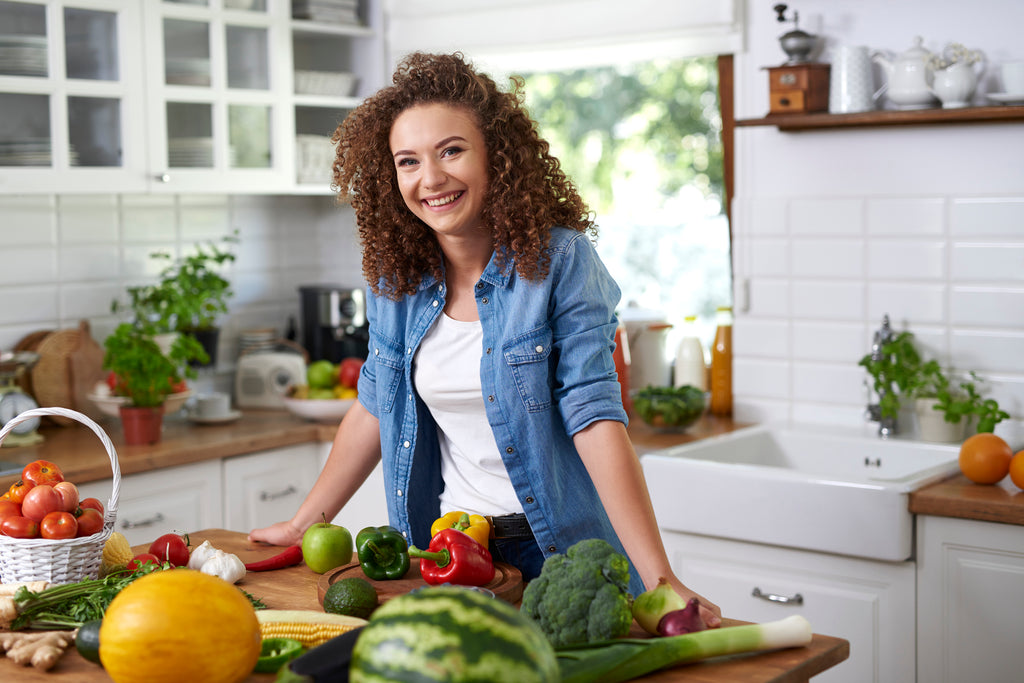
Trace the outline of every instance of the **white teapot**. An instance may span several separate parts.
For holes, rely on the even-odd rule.
[[[892,59],[879,52],[872,54],[873,61],[881,65],[888,78],[886,96],[893,104],[902,109],[926,108],[935,105],[935,97],[931,90],[934,75],[931,62],[934,55],[922,46],[923,39],[919,36],[915,37],[914,46]]]

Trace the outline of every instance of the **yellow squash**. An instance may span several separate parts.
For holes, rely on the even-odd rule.
[[[107,609],[100,631],[100,658],[103,666],[115,683],[174,683],[185,681],[208,683],[238,683],[250,675],[260,654],[261,642],[260,628],[252,604],[238,589],[220,578],[184,568],[153,572],[136,580],[116,596]]]

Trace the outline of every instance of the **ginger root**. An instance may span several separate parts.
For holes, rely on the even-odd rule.
[[[6,656],[16,663],[25,666],[31,665],[37,669],[44,671],[51,669],[55,665],[69,645],[74,642],[75,630],[67,631],[23,632],[0,632],[0,650],[6,651]]]

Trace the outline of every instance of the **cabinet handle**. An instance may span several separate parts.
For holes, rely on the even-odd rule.
[[[144,519],[139,521],[125,520],[122,523],[122,528],[127,529],[152,526],[164,521],[164,517],[161,513],[157,513],[152,517]]]
[[[799,593],[792,596],[786,596],[769,593],[763,593],[758,587],[754,587],[751,596],[774,602],[785,604],[803,605],[803,596]]]
[[[297,492],[297,490],[293,485],[289,485],[288,487],[282,490],[274,492],[261,491],[260,496],[259,495],[261,501],[271,501],[291,495]]]
[[[155,176],[155,179],[160,182],[165,184],[170,182],[171,178],[168,173],[162,173]]]

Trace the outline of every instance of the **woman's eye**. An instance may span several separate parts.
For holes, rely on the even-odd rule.
[[[462,149],[458,147],[448,147],[443,150],[441,154],[442,157],[449,156],[456,154],[462,151]]]
[[[408,166],[413,165],[416,163],[414,159],[406,157],[398,160],[397,164],[399,167],[404,166]]]

